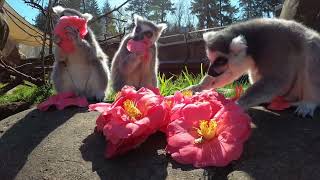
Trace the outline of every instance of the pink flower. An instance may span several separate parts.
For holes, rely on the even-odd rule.
[[[279,111],[284,110],[290,107],[291,107],[290,101],[289,103],[286,99],[285,101],[285,98],[281,96],[277,96],[273,98],[271,102],[267,107],[267,109],[273,110],[277,110]]]
[[[152,89],[142,88],[137,91],[132,87],[126,85],[119,93],[114,103],[110,104],[100,104],[89,106],[93,110],[103,110],[103,111],[96,121],[98,132],[103,132],[108,142],[108,145],[106,151],[106,157],[108,158],[116,156],[135,148],[145,141],[147,137],[168,123],[167,118],[168,110],[163,100],[164,99],[159,93],[158,89]]]
[[[167,152],[171,155],[173,159],[182,164],[192,164],[196,167],[215,166],[225,166],[233,160],[235,160],[239,158],[242,152],[243,144],[248,138],[251,132],[250,123],[250,117],[242,111],[242,109],[233,102],[226,99],[213,90],[209,90],[194,95],[191,102],[183,105],[177,104],[174,106],[179,106],[171,117],[170,122],[167,128],[167,140],[168,144],[166,148]]]
[[[73,92],[64,92],[51,96],[45,101],[39,104],[38,103],[37,109],[39,109],[41,111],[47,111],[51,106],[55,106],[58,110],[62,110],[65,108],[70,106],[87,107],[88,105],[87,99],[84,97],[80,97],[76,96]]]
[[[55,35],[59,35],[60,39],[60,41],[58,44],[59,47],[66,53],[72,53],[75,49],[74,45],[70,39],[70,38],[67,32],[67,27],[72,27],[77,30],[78,30],[80,38],[84,38],[88,31],[87,28],[87,20],[83,18],[81,18],[77,16],[62,16],[59,20],[57,24],[54,29],[54,33]]]
[[[222,94],[220,94],[212,89],[210,90],[203,90],[202,92],[198,92],[193,95],[190,91],[181,92],[177,92],[172,96],[166,97],[166,102],[171,105],[170,108],[171,109],[170,114],[170,121],[172,121],[180,117],[181,117],[181,110],[184,106],[188,104],[195,103],[197,104],[201,102],[209,102],[211,107],[212,113],[216,113],[217,112],[223,107],[223,103],[226,103],[230,101],[226,99],[225,98]]]
[[[243,86],[241,85],[236,85],[235,88],[235,96],[230,99],[234,101],[235,101],[239,99],[244,92]]]

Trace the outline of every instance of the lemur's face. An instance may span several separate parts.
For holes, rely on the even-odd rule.
[[[212,88],[219,88],[231,83],[249,70],[249,68],[253,66],[253,61],[251,57],[247,55],[247,44],[245,39],[242,35],[237,36],[233,36],[228,34],[224,34],[222,30],[221,32],[209,32],[204,34],[203,37],[206,44],[206,50],[207,56],[210,62],[210,66],[208,70],[208,75],[212,77],[211,80]]]
[[[134,29],[132,33],[133,40],[138,41],[147,41],[151,44],[153,44],[157,41],[160,36],[162,32],[166,27],[166,25],[164,24],[155,24],[150,21],[144,19],[140,16],[135,15],[134,20],[135,18],[135,25]]]

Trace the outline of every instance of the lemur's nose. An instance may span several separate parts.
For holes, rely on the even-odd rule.
[[[140,34],[135,34],[133,38],[133,40],[137,41],[142,40],[143,40],[144,37],[143,34],[142,34],[138,33]]]

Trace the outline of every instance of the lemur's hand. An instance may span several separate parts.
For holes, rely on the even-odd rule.
[[[73,27],[69,26],[65,28],[67,32],[67,35],[75,42],[80,42],[81,40],[79,32],[79,30]]]
[[[54,34],[53,39],[53,41],[56,45],[57,44],[61,43],[62,39],[60,36],[61,35]]]

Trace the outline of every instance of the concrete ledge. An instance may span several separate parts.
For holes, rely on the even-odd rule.
[[[292,116],[291,109],[280,114],[267,111],[262,108],[255,108],[250,110],[250,114],[253,118],[253,134],[245,146],[241,159],[232,163],[228,166],[223,168],[216,168],[196,169],[192,167],[178,164],[165,154],[165,136],[160,133],[153,135],[139,148],[123,156],[107,161],[103,156],[105,146],[104,137],[94,133],[95,121],[99,113],[89,112],[84,108],[69,108],[63,111],[41,112],[35,109],[30,109],[0,121],[0,180],[16,179],[111,179],[188,179],[267,179],[320,179],[320,117],[313,119],[302,119]]]

